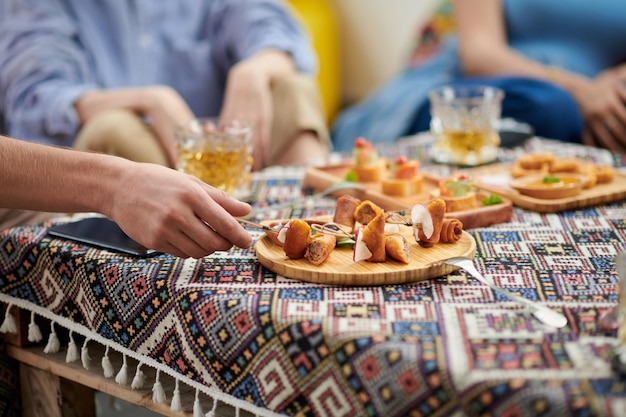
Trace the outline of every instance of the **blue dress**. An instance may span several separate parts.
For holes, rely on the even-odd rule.
[[[583,127],[583,120],[578,106],[570,94],[552,84],[540,80],[510,76],[479,78],[467,78],[463,76],[458,58],[456,38],[454,34],[445,38],[440,52],[418,67],[408,67],[389,82],[379,88],[361,102],[344,110],[337,118],[331,131],[335,149],[339,151],[351,150],[355,137],[362,136],[375,143],[392,142],[403,136],[427,130],[430,122],[428,91],[441,84],[472,83],[495,85],[505,90],[502,112],[502,118],[512,118],[531,124],[539,136],[568,141],[579,142]],[[528,57],[543,63],[592,77],[607,68],[626,62],[626,0],[502,0],[509,45]]]

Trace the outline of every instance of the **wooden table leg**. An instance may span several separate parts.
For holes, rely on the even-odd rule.
[[[60,387],[60,378],[46,371],[23,364],[20,364],[20,385],[22,400],[22,417],[62,417],[62,411],[60,405],[61,400]]]
[[[95,409],[94,390],[90,388],[66,379],[62,378],[47,371],[24,364],[20,364],[20,381],[22,400],[22,417],[91,417],[95,415]]]

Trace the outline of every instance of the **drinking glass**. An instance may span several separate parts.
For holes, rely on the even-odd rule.
[[[178,170],[195,176],[208,184],[224,191],[237,198],[243,198],[248,195],[253,159],[252,153],[253,145],[253,129],[252,124],[246,121],[233,119],[228,120],[214,117],[195,119],[177,128],[175,132],[178,153],[177,166]]]
[[[432,156],[436,162],[466,166],[474,166],[494,161],[497,157],[497,152],[500,142],[498,130],[498,124],[501,114],[501,106],[504,95],[503,90],[494,87],[484,86],[443,86],[429,92],[431,116],[430,130],[435,137]]]

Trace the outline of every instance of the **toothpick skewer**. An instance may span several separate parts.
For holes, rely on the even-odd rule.
[[[261,224],[246,220],[247,219],[237,218],[237,221],[241,224],[248,227],[259,229],[266,231],[275,232],[277,233],[278,231],[266,225]]]
[[[390,211],[385,213],[386,218],[386,222],[390,223],[399,224],[403,224],[407,226],[412,226],[413,224],[411,220],[409,219],[405,210],[401,210],[397,211]]]
[[[320,233],[333,235],[339,237],[343,237],[353,239],[355,239],[355,236],[343,230],[340,226],[335,223],[327,223],[325,224],[311,224],[311,228]]]

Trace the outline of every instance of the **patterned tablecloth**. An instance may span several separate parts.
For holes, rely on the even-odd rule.
[[[18,306],[45,317],[79,337],[105,345],[175,378],[207,395],[258,415],[327,416],[626,416],[626,379],[612,371],[611,360],[616,343],[615,331],[603,329],[598,322],[599,316],[615,305],[617,277],[614,258],[626,241],[626,200],[611,204],[555,214],[540,214],[516,208],[510,223],[469,230],[477,244],[476,264],[490,280],[514,292],[565,313],[570,325],[560,330],[542,325],[520,307],[460,272],[415,284],[368,287],[338,287],[305,283],[278,276],[260,265],[253,250],[235,249],[196,261],[163,255],[139,259],[47,236],[45,224],[15,228],[0,234],[0,299],[10,306]],[[264,203],[290,199],[300,194],[301,169],[270,169],[254,177],[255,192]],[[263,212],[263,218],[306,217],[333,212],[334,200],[324,199],[294,210]],[[261,235],[252,229],[255,240]]]

